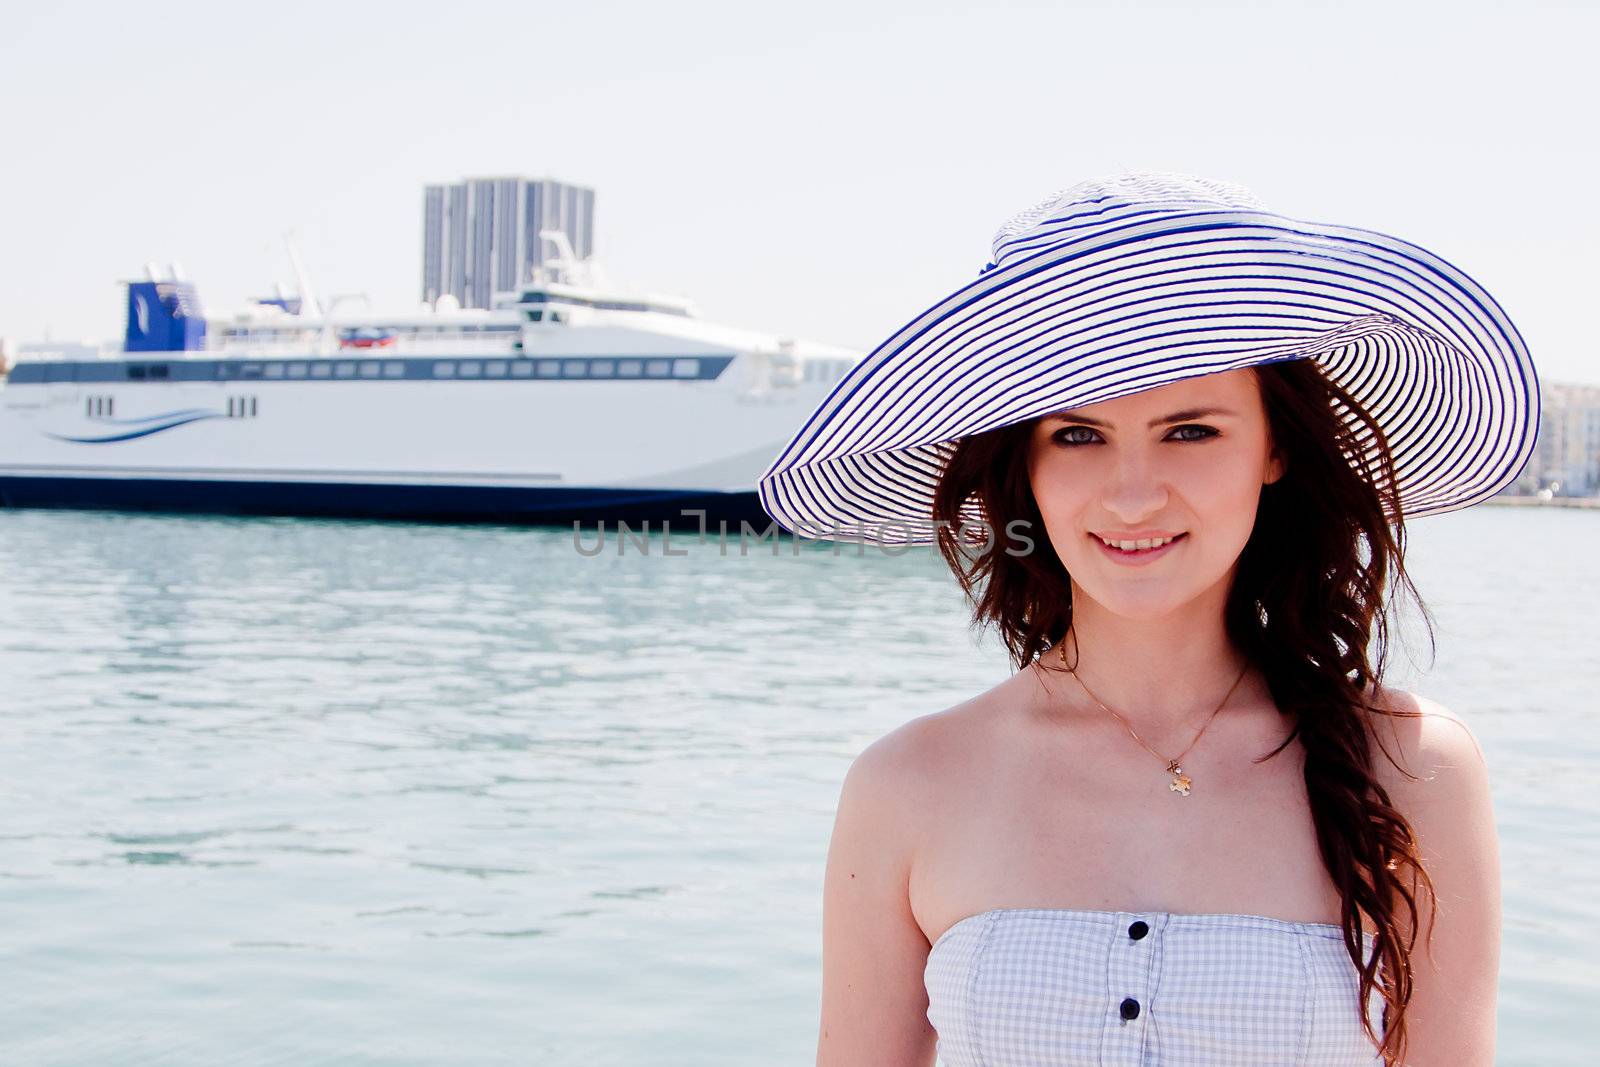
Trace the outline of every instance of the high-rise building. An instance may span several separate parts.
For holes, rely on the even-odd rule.
[[[508,177],[469,179],[458,183],[426,185],[424,195],[422,296],[430,304],[443,294],[452,294],[463,307],[489,308],[495,292],[513,291],[529,279],[532,270],[558,257],[558,250],[548,241],[540,241],[539,230],[563,231],[580,261],[593,254],[594,189],[552,180]]]

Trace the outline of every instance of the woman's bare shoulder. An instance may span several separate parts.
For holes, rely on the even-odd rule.
[[[1430,782],[1470,773],[1485,763],[1482,748],[1470,726],[1455,711],[1433,699],[1407,691],[1385,687],[1368,690],[1372,703],[1390,714],[1377,714],[1372,717],[1377,746],[1373,754],[1375,772],[1385,787],[1409,792]]]
[[[1474,882],[1492,863],[1497,850],[1489,769],[1483,749],[1471,728],[1455,711],[1432,699],[1405,691],[1385,690],[1374,703],[1399,715],[1374,715],[1376,740],[1372,757],[1374,777],[1409,824],[1425,863],[1437,874],[1440,886]],[[1451,872],[1460,864],[1472,869],[1467,875]]]
[[[964,755],[970,755],[973,746],[979,743],[992,717],[987,712],[991,693],[985,693],[959,704],[906,721],[870,743],[856,758],[851,771],[860,766],[862,775],[890,781],[901,788],[913,788],[925,784],[937,787],[947,784],[945,777],[950,770],[962,764]]]
[[[1492,1047],[1501,925],[1500,852],[1487,763],[1475,734],[1460,716],[1438,702],[1412,693],[1392,692],[1384,700],[1404,717],[1377,716],[1379,737],[1388,741],[1406,775],[1391,765],[1381,752],[1374,754],[1375,775],[1407,822],[1427,881],[1409,880],[1416,895],[1418,930],[1416,965],[1410,1013],[1413,1048],[1438,1048],[1443,1062],[1461,1062],[1460,1049]],[[1395,909],[1403,937],[1412,925],[1410,908]]]
[[[857,755],[846,775],[846,791],[854,791],[886,815],[893,813],[902,828],[908,829],[918,823],[917,815],[926,815],[958,794],[961,781],[982,763],[977,757],[994,733],[999,686],[961,703],[908,720],[874,740]]]

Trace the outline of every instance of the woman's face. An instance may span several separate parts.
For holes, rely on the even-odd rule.
[[[1232,578],[1234,566],[1251,533],[1263,485],[1277,480],[1284,472],[1273,452],[1266,415],[1254,370],[1246,368],[1198,377],[1041,418],[1033,429],[1028,456],[1030,480],[1050,541],[1074,582],[1074,597],[1086,595],[1116,615],[1141,619],[1163,618]],[[1178,540],[1162,548],[1110,549],[1101,538],[1136,541],[1173,536]]]

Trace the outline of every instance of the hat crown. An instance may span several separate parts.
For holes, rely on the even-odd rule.
[[[1144,213],[1152,210],[1193,208],[1230,210],[1267,211],[1266,207],[1251,191],[1238,184],[1185,173],[1157,171],[1133,171],[1089,178],[1048,196],[1035,205],[1012,216],[994,235],[992,263],[999,265],[1019,252],[1049,242],[1052,236],[1067,237],[1081,227],[1098,223],[1109,223],[1132,210]]]

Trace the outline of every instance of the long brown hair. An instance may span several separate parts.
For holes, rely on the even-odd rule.
[[[1299,358],[1254,367],[1274,444],[1287,464],[1282,477],[1263,488],[1253,532],[1243,550],[1224,611],[1227,636],[1263,674],[1277,708],[1294,723],[1284,743],[1256,762],[1278,755],[1298,735],[1305,752],[1304,778],[1321,856],[1342,900],[1341,920],[1346,948],[1360,973],[1361,1022],[1389,1065],[1403,1062],[1418,910],[1416,893],[1420,878],[1433,893],[1411,827],[1371,770],[1377,715],[1416,717],[1419,713],[1375,705],[1387,660],[1390,579],[1416,601],[1432,642],[1432,619],[1404,568],[1406,528],[1394,495],[1395,467],[1389,444],[1374,417],[1309,359]],[[974,607],[974,625],[994,624],[1018,670],[1066,637],[1072,623],[1071,587],[1066,569],[1050,544],[1028,478],[1027,454],[1035,423],[1030,421],[962,439],[954,447],[937,488],[934,507],[939,549]],[[1382,992],[1384,1036],[1375,1034],[1364,1010],[1375,987]],[[1016,539],[1000,535],[1020,519],[1034,533],[1032,550],[1018,552]],[[1375,926],[1373,957],[1362,958],[1362,915]],[[979,538],[974,532],[975,503],[988,530]],[[1399,907],[1408,909],[1409,937],[1402,937]],[[1366,650],[1375,635],[1378,653],[1375,668]]]

